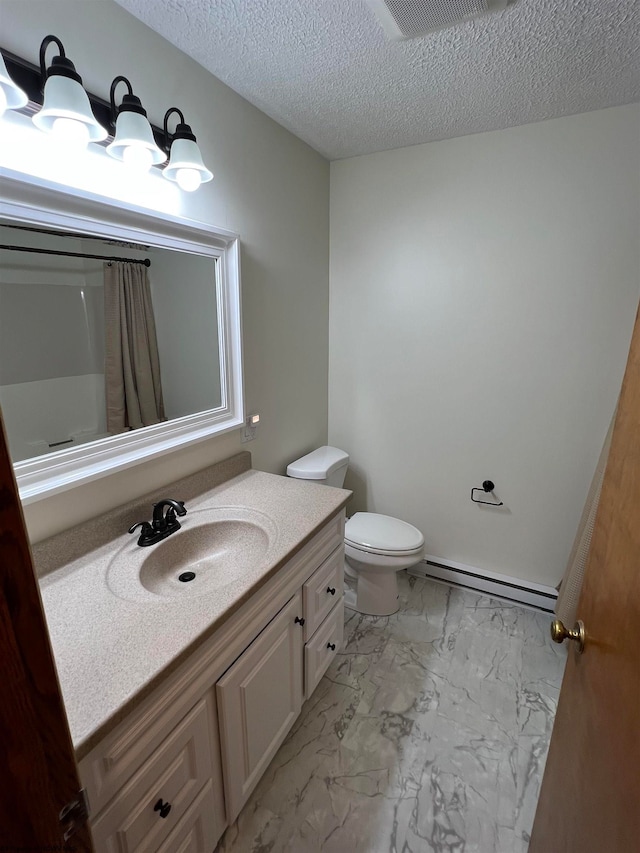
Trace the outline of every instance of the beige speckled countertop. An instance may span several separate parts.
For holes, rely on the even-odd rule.
[[[183,529],[165,541],[178,537],[201,519],[205,508],[251,508],[273,521],[267,554],[248,566],[233,583],[203,591],[168,597],[147,592],[136,598],[109,580],[115,558],[140,565],[140,552],[150,552],[159,545],[141,549],[137,544],[137,536],[128,536],[128,525],[151,515],[151,506],[140,516],[144,501],[133,502],[102,520],[93,520],[34,546],[34,560],[39,571],[43,601],[74,746],[78,757],[83,756],[146,695],[299,550],[331,516],[345,506],[351,492],[250,470],[217,485],[214,465],[208,481],[205,471],[159,490],[152,498],[170,497],[185,500],[188,512],[181,520]],[[247,453],[232,458],[246,468]]]

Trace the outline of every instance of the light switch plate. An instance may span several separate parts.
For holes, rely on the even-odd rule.
[[[256,436],[256,433],[259,422],[259,416],[253,415],[249,415],[245,418],[245,422],[242,428],[241,435],[241,442],[244,443],[254,440]],[[258,422],[253,424],[254,419]]]

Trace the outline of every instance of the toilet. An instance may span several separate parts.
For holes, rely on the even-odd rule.
[[[376,513],[358,512],[347,520],[345,527],[345,605],[364,614],[383,616],[390,615],[398,611],[398,595],[397,572],[410,567],[421,561],[424,555],[424,538],[421,532],[411,524],[392,517]],[[287,465],[287,473],[289,477],[314,481],[321,484],[342,488],[349,461],[348,453],[334,447],[324,446]]]

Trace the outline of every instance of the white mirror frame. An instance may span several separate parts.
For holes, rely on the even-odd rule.
[[[31,225],[117,239],[216,258],[216,280],[221,382],[221,407],[103,439],[74,448],[16,463],[14,469],[22,502],[28,504],[87,482],[238,427],[244,424],[242,358],[240,268],[239,236],[235,233],[192,220],[158,213],[151,210],[77,190],[7,169],[0,169],[0,218]]]

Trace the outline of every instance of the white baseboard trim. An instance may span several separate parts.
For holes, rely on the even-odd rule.
[[[452,585],[467,588],[506,601],[552,613],[558,594],[555,588],[480,569],[435,556],[427,555],[419,564],[407,570],[408,574],[417,577],[426,577]]]

